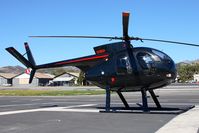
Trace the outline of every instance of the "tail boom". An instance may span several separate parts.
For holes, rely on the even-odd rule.
[[[7,51],[23,64],[28,68],[30,68],[33,70],[30,72],[30,76],[29,83],[31,83],[33,79],[35,73],[37,69],[51,68],[67,66],[74,66],[79,68],[83,71],[86,71],[87,69],[92,67],[104,61],[108,60],[110,54],[106,53],[99,54],[87,56],[73,59],[59,61],[57,62],[48,63],[46,64],[36,65],[35,61],[33,57],[30,49],[28,45],[28,43],[24,43],[25,48],[28,59],[27,59],[14,48],[12,47],[6,48]]]

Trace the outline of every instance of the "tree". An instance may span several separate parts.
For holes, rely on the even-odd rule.
[[[177,67],[177,69],[181,82],[185,82],[188,81],[193,80],[193,76],[195,73],[199,73],[199,64],[198,63],[194,63],[194,64],[181,65]]]
[[[85,78],[85,73],[82,71],[81,71],[78,79],[78,83],[79,85],[83,85],[83,82]]]

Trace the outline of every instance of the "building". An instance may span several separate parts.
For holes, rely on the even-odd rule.
[[[29,87],[46,86],[69,86],[76,85],[78,84],[77,80],[78,82],[79,73],[72,72],[70,73],[66,72],[61,74],[57,76],[52,75],[50,74],[44,73],[40,73],[36,72],[31,84],[29,84],[29,81],[30,75],[26,73],[15,74],[9,73],[0,73],[0,86],[6,86],[23,87]]]
[[[56,76],[57,77],[54,77],[50,84],[52,86],[68,86],[77,85],[77,82],[79,75],[78,73],[71,73],[65,72],[61,74]]]
[[[50,80],[53,80],[54,76],[49,74],[41,73],[35,73],[35,75],[31,84],[29,84],[29,81],[30,75],[25,73],[23,73],[13,78],[13,86],[24,87],[32,87],[41,86],[45,86],[49,84]]]
[[[74,84],[77,85],[78,83],[78,79],[80,75],[80,72],[65,72],[74,77]]]
[[[199,74],[195,74],[193,75],[194,79],[195,82],[199,82]]]
[[[0,86],[12,86],[13,82],[13,78],[19,75],[20,74],[6,73],[0,73]]]

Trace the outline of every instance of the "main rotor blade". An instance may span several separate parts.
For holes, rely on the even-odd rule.
[[[146,39],[142,38],[144,39],[141,38],[141,40],[152,41],[160,42],[169,43],[177,44],[181,45],[194,46],[199,47],[199,45],[197,44],[190,43],[182,42],[172,41],[166,40],[152,39]]]
[[[123,19],[122,17],[123,29],[123,36],[124,40],[128,40],[129,39],[128,32],[129,18],[129,13],[125,12],[124,11],[122,15]]]
[[[122,37],[118,37],[104,36],[30,36],[28,37],[41,38],[92,38],[105,39],[110,39],[110,40],[114,39],[118,40],[122,40]]]
[[[137,40],[144,41],[142,40],[150,41],[161,42],[166,43],[170,43],[182,45],[192,46],[199,47],[199,45],[197,44],[182,42],[174,41],[166,40],[154,39],[150,39],[135,37],[130,37],[130,40]]]

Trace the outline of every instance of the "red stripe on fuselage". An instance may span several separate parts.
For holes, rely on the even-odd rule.
[[[55,64],[57,65],[61,65],[73,63],[85,61],[88,61],[98,59],[105,58],[109,56],[110,55],[106,54],[104,55],[98,56],[88,57],[80,59],[77,59],[69,61],[61,62]]]

